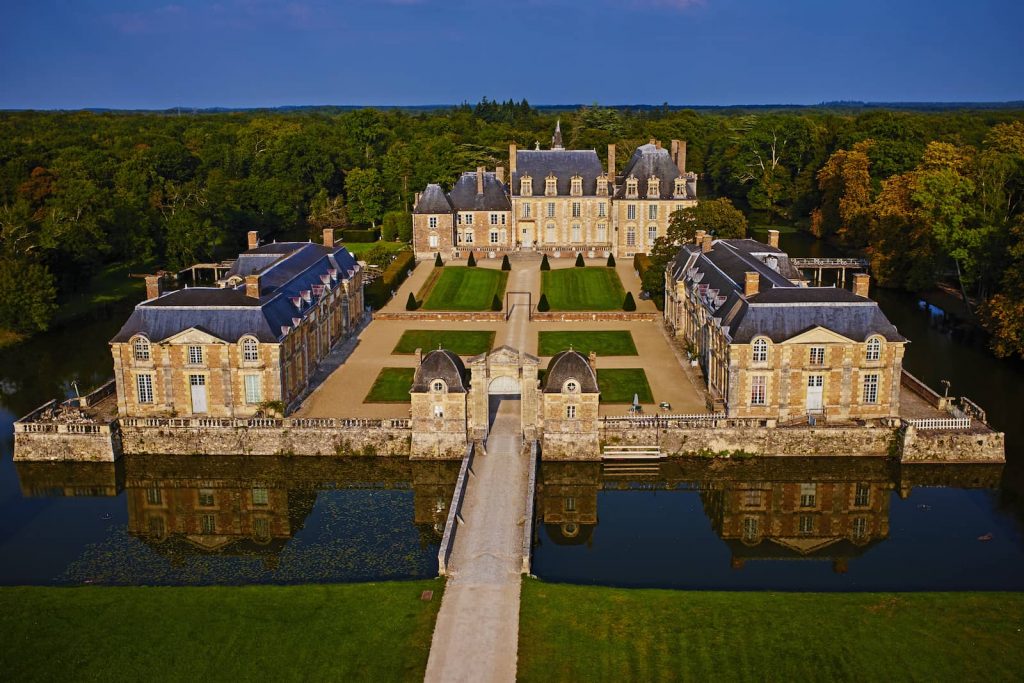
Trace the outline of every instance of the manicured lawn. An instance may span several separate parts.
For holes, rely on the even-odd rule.
[[[518,678],[522,681],[831,681],[1012,681],[1024,679],[1024,593],[841,593],[837,594],[644,590],[550,584],[526,578],[523,584],[519,638]]]
[[[599,387],[601,391],[600,401],[604,403],[617,404],[632,404],[634,394],[638,395],[640,403],[651,404],[654,400],[644,370],[640,368],[630,368],[626,369],[597,369],[597,376]]]
[[[439,330],[407,330],[402,335],[392,353],[397,354],[413,354],[417,348],[422,349],[424,353],[441,347],[462,356],[475,355],[489,351],[492,347],[495,335],[495,331]]]
[[[422,681],[444,582],[438,580],[337,585],[224,587],[12,587],[0,588],[0,629],[4,642],[0,650],[0,670],[7,681],[110,681],[405,680]],[[423,590],[435,591],[431,602],[419,600]]]
[[[612,356],[634,356],[638,354],[630,331],[620,330],[618,331],[575,331],[571,332],[555,331],[543,331],[539,332],[538,352],[540,356],[551,356],[558,352],[572,348],[586,355],[593,351],[599,355]]]
[[[541,272],[542,291],[546,296],[552,311],[601,311],[622,310],[625,293],[620,280],[614,268],[596,267],[577,268],[573,267]]]
[[[351,242],[339,244],[344,247],[352,254],[358,257],[375,247],[381,246],[392,252],[398,252],[409,248],[409,245],[403,242],[376,241],[378,242]]]
[[[422,308],[426,310],[475,311],[486,311],[490,309],[494,295],[503,301],[508,272],[489,268],[458,266],[445,266],[429,292],[425,293]]]
[[[409,392],[413,381],[415,368],[402,368],[386,367],[381,369],[370,391],[364,399],[365,403],[408,403],[412,401]]]

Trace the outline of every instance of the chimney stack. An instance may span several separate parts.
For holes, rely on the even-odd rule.
[[[162,277],[159,275],[145,275],[146,291],[146,300],[154,299],[160,296],[163,291]]]
[[[476,173],[476,189],[477,195],[484,195],[484,188],[485,166],[478,166]]]
[[[505,168],[502,166],[497,166],[495,171],[495,175],[498,182],[504,184],[505,182]]]
[[[323,245],[329,248],[333,248],[335,244],[334,229],[332,228],[324,228],[322,231]]]
[[[744,297],[750,297],[756,295],[759,291],[759,283],[760,277],[758,272],[754,271],[745,272],[744,291]]]
[[[779,248],[779,231],[771,228],[768,232],[768,246],[775,248]]]
[[[858,296],[868,298],[869,296],[870,276],[865,273],[855,273],[853,280],[853,293]]]
[[[609,181],[613,186],[616,181],[616,148],[615,144],[608,144],[608,175]]]
[[[678,148],[675,157],[675,161],[681,175],[686,175],[687,141],[682,140],[678,142]]]
[[[700,246],[703,242],[704,236],[706,235],[706,231],[702,229],[698,229],[695,233],[695,243]]]
[[[709,234],[705,234],[702,238],[702,252],[706,254],[712,251],[713,245],[713,236]]]
[[[259,244],[259,236],[257,231],[248,231],[248,249],[256,249]]]
[[[517,169],[516,162],[517,151],[517,147],[514,143],[509,145],[509,169],[510,177],[516,173]]]
[[[245,276],[245,293],[248,298],[260,299],[260,275],[255,274]]]
[[[414,201],[413,208],[415,209],[418,204],[420,200],[421,194],[421,192],[417,191],[414,195]]]

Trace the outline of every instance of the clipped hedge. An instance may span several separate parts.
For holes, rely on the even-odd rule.
[[[391,298],[393,291],[397,290],[407,277],[409,272],[415,265],[415,257],[412,251],[400,251],[394,261],[384,269],[382,276],[373,282],[365,288],[365,298],[366,304],[379,311]]]
[[[634,269],[639,275],[642,281],[645,273],[652,266],[650,257],[644,253],[636,253],[633,258],[633,265]]]
[[[341,239],[346,242],[363,243],[369,243],[379,241],[380,237],[380,229],[345,229],[341,235]]]

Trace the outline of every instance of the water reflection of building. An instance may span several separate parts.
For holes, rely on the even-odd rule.
[[[946,486],[962,488],[998,488],[1002,465],[899,465],[880,458],[757,458],[746,460],[672,459],[656,464],[542,463],[538,487],[538,524],[544,524],[547,537],[559,546],[591,542],[598,522],[598,492],[612,489],[697,490],[713,530],[729,546],[732,566],[739,570],[749,560],[815,560],[831,562],[836,571],[845,572],[849,562],[888,537],[891,493],[896,489],[905,498],[915,486]]]
[[[90,462],[56,461],[38,462],[23,461],[15,463],[23,497],[115,497],[123,490],[123,468],[120,461],[112,462]]]

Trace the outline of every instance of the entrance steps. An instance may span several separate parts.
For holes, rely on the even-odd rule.
[[[608,445],[603,448],[601,459],[605,461],[611,460],[620,461],[647,461],[664,459],[666,455],[662,453],[659,446],[630,446]]]

